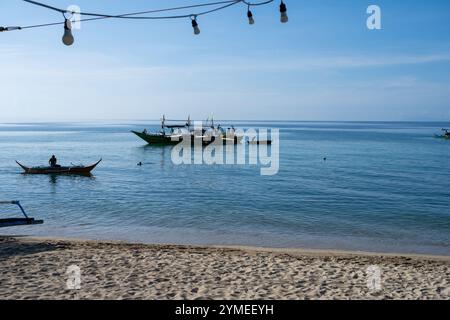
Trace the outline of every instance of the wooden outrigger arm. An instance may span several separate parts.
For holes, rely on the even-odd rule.
[[[45,222],[42,220],[35,220],[34,218],[30,218],[26,213],[19,201],[0,201],[0,205],[5,205],[9,204],[13,205],[17,205],[20,209],[25,218],[14,218],[0,219],[0,228],[3,227],[8,227],[24,225],[29,225],[42,224]]]

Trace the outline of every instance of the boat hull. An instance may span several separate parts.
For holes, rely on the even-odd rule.
[[[92,170],[94,170],[97,165],[103,160],[101,158],[98,162],[90,166],[85,166],[59,167],[28,167],[23,165],[16,161],[17,164],[23,169],[26,174],[56,174],[79,175],[90,175]]]
[[[133,133],[149,144],[156,145],[175,145],[179,143],[181,141],[172,140],[171,136],[154,135],[141,132],[131,131]]]
[[[151,145],[174,145],[178,144],[183,141],[183,136],[176,136],[176,139],[173,139],[172,136],[165,136],[153,134],[149,134],[142,132],[130,131]],[[206,146],[216,141],[216,138],[214,137],[205,138],[200,136],[194,138],[193,139],[191,135],[191,141],[193,145],[195,142],[201,140],[202,145]],[[233,144],[238,144],[242,142],[243,137],[237,136],[232,136],[230,139],[229,137],[221,138],[224,145],[230,142]]]
[[[267,141],[248,141],[248,144],[255,145],[271,145],[272,143],[273,142],[269,140]]]

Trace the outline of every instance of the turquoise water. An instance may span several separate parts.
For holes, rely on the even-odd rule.
[[[171,162],[171,147],[150,147],[128,131],[157,128],[156,121],[135,123],[7,124],[0,125],[0,200],[19,199],[32,217],[45,219],[45,225],[1,229],[0,234],[19,234],[119,240],[154,243],[245,245],[363,250],[389,252],[450,254],[450,141],[432,138],[443,127],[450,127],[450,123],[266,122],[234,122],[237,127],[280,128],[280,172],[274,176],[261,176],[259,166],[176,166]],[[93,177],[49,176],[22,175],[14,160],[30,165],[45,164],[53,152],[63,164],[78,163],[89,164],[103,158]],[[16,208],[1,206],[0,218],[20,215]],[[140,160],[145,164],[141,167],[135,166]]]

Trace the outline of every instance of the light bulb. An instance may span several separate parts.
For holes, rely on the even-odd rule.
[[[67,46],[71,46],[74,42],[74,38],[71,30],[70,29],[66,29],[62,38],[63,43]]]
[[[288,21],[287,8],[284,2],[282,1],[281,0],[280,9],[281,16],[280,21],[283,23],[287,23]]]
[[[254,20],[252,12],[249,10],[248,9],[247,15],[249,22],[250,25],[253,25],[255,22],[255,20]]]
[[[195,35],[199,35],[200,33],[201,32],[197,22],[194,18],[192,21],[192,26],[194,30],[194,33]]]
[[[71,46],[74,42],[74,38],[72,32],[72,25],[70,20],[66,19],[64,26],[64,34],[62,38],[62,42],[67,46]]]

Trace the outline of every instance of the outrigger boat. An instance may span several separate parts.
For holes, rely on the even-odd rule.
[[[96,163],[89,166],[81,166],[83,165],[75,166],[57,166],[53,167],[49,166],[29,167],[23,165],[17,161],[16,162],[24,171],[24,173],[29,174],[58,174],[81,175],[90,175],[91,171],[103,160],[101,159]]]
[[[445,133],[442,135],[435,135],[436,138],[446,139],[450,139],[450,133],[449,131],[450,129],[443,129],[441,130]]]
[[[166,120],[164,114],[161,120],[161,128],[160,132],[156,133],[148,133],[146,129],[141,132],[133,131],[130,131],[145,141],[149,144],[154,145],[174,145],[179,143],[182,139],[183,134],[175,134],[173,130],[178,129],[189,128],[191,126],[189,117],[186,125],[166,125]],[[170,133],[166,133],[166,129],[170,129],[171,131]]]
[[[244,136],[237,136],[235,133],[234,127],[229,128],[226,133],[220,125],[215,126],[212,118],[209,125],[207,120],[207,125],[203,127],[201,131],[194,128],[192,130],[192,125],[190,116],[184,125],[167,125],[165,121],[179,121],[177,120],[167,120],[164,115],[161,121],[161,130],[157,133],[149,133],[145,130],[141,132],[130,131],[151,145],[175,145],[181,142],[185,139],[189,138],[192,144],[201,140],[201,144],[205,146],[210,144],[220,139],[225,144],[230,143],[237,144],[241,142]],[[168,133],[166,129],[171,130]]]
[[[31,225],[42,224],[45,222],[42,220],[36,220],[33,218],[29,217],[26,213],[24,209],[21,205],[19,201],[0,201],[0,205],[5,205],[9,204],[16,205],[20,208],[21,211],[24,216],[24,218],[14,218],[0,219],[0,228],[3,227],[8,227],[24,225]]]

